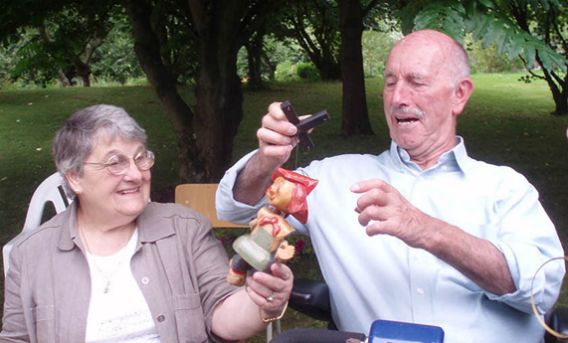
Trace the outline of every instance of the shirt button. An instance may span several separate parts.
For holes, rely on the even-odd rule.
[[[159,314],[161,315],[158,315],[157,319],[158,323],[159,321],[160,323],[165,321],[165,316],[163,314]]]
[[[443,171],[445,171],[449,168],[446,166],[442,166],[441,169]]]
[[[147,277],[142,277],[141,279],[141,283],[145,285],[147,285],[149,283],[150,279]]]
[[[417,290],[416,290],[418,294],[422,294],[420,295],[424,294],[424,290],[421,288],[417,288]]]

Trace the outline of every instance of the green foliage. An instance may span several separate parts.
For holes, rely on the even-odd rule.
[[[285,61],[285,62],[278,64],[276,68],[275,77],[276,81],[282,82],[286,82],[295,81],[299,79],[299,77],[297,73],[297,65],[293,65],[290,61]]]
[[[382,77],[389,51],[392,47],[402,36],[399,32],[385,32],[370,30],[363,32],[362,41],[362,49],[365,78]]]
[[[411,29],[417,30],[429,28],[438,30],[446,33],[463,44],[463,37],[465,33],[472,33],[474,40],[481,40],[484,48],[496,43],[498,53],[502,55],[506,50],[510,59],[517,57],[523,52],[528,66],[533,67],[537,52],[544,68],[548,70],[557,67],[566,73],[566,58],[554,50],[537,35],[533,35],[521,29],[509,16],[505,9],[498,6],[497,2],[489,0],[483,1],[452,1],[448,0],[430,1],[422,1],[418,0],[404,10],[402,14],[406,30]],[[544,8],[549,8],[549,1],[541,0],[540,2]],[[538,1],[533,1],[533,6],[538,5]],[[559,2],[553,1],[555,7]]]
[[[435,28],[448,34],[462,44],[463,44],[463,39],[461,33],[464,26],[464,19],[465,9],[458,1],[442,1],[440,2],[434,2],[427,4],[424,8],[416,17],[414,21],[414,30],[420,30],[428,28]]]
[[[318,71],[314,64],[310,62],[306,63],[302,63],[296,66],[296,68],[298,76],[302,79],[307,80],[315,80],[320,79],[320,76]]]
[[[523,70],[524,66],[520,59],[509,60],[506,52],[502,55],[498,53],[496,44],[492,44],[486,48],[483,47],[481,41],[473,41],[470,35],[465,37],[466,47],[469,57],[471,72],[474,73],[491,73],[514,72],[519,72]]]
[[[61,71],[71,80],[75,75],[77,68],[81,68],[81,74],[88,73],[88,67],[93,52],[100,46],[113,25],[109,18],[113,16],[117,9],[111,1],[99,0],[95,2],[78,2],[61,0],[44,9],[39,1],[31,1],[27,4],[29,12],[22,18],[16,18],[10,17],[10,12],[2,14],[2,18],[8,20],[4,24],[11,33],[9,36],[3,36],[6,47],[15,51],[11,58],[14,65],[10,75],[14,81],[18,80],[25,84],[40,84],[45,86],[59,77]],[[18,10],[22,4],[14,4],[10,10]]]
[[[134,43],[130,33],[130,26],[127,19],[123,14],[111,19],[113,23],[113,27],[105,39],[105,43],[96,50],[92,60],[92,68],[93,76],[98,79],[105,79],[118,82],[122,84],[126,83],[128,79],[140,77],[144,75],[134,51]]]
[[[291,1],[283,18],[282,25],[278,32],[281,37],[293,38],[303,49],[320,72],[320,76],[325,80],[331,80],[340,78],[339,56],[341,41],[339,26],[339,13],[336,1],[320,0],[310,0],[306,1]]]

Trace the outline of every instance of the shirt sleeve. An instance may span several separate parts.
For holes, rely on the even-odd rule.
[[[0,342],[29,342],[30,339],[25,319],[25,315],[21,295],[21,256],[18,248],[15,244],[10,255],[10,265],[5,282],[5,291],[4,310],[2,331],[0,334]]]
[[[211,329],[214,310],[220,302],[238,291],[241,288],[231,285],[226,281],[226,277],[229,271],[229,262],[227,254],[222,244],[214,235],[210,221],[200,216],[199,227],[192,241],[192,246],[194,262],[197,275],[197,282],[199,286],[200,297],[205,318],[205,322],[208,334],[215,342],[226,342],[215,336]]]
[[[238,174],[245,166],[250,159],[258,150],[255,150],[245,156],[226,172],[220,183],[216,193],[216,207],[217,215],[219,219],[235,223],[246,225],[250,222],[251,219],[255,218],[257,213],[260,208],[267,205],[266,197],[263,197],[256,205],[252,206],[239,202],[234,199],[233,190]]]
[[[508,178],[511,182],[507,182],[507,186],[500,187],[494,210],[500,220],[496,223],[499,234],[497,238],[491,241],[504,255],[517,290],[512,293],[499,296],[488,292],[488,297],[493,300],[503,302],[523,312],[532,313],[531,294],[533,294],[536,307],[541,314],[550,310],[558,298],[563,278],[565,274],[564,253],[554,225],[544,210],[538,199],[538,191],[521,175],[516,173]],[[552,260],[557,257],[563,258]]]

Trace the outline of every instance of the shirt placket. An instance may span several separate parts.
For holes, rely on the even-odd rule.
[[[420,249],[409,248],[408,263],[409,277],[410,281],[409,286],[410,297],[412,306],[412,311],[413,321],[417,323],[426,323],[430,322],[433,314],[432,305],[432,298],[433,292],[430,286],[430,280],[432,273],[431,267],[432,261],[428,252]],[[415,179],[414,185],[411,192],[409,201],[416,206],[424,201],[423,196],[426,192],[426,188],[427,178],[424,173],[420,173]]]

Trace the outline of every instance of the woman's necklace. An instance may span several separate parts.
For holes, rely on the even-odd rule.
[[[80,235],[85,245],[87,252],[91,257],[91,262],[92,260],[94,266],[102,276],[106,279],[107,283],[103,291],[105,294],[109,292],[111,282],[125,259],[128,243],[121,249],[121,255],[115,268],[111,272],[106,272],[101,269],[97,263],[95,255],[92,253],[82,228],[79,228]]]

